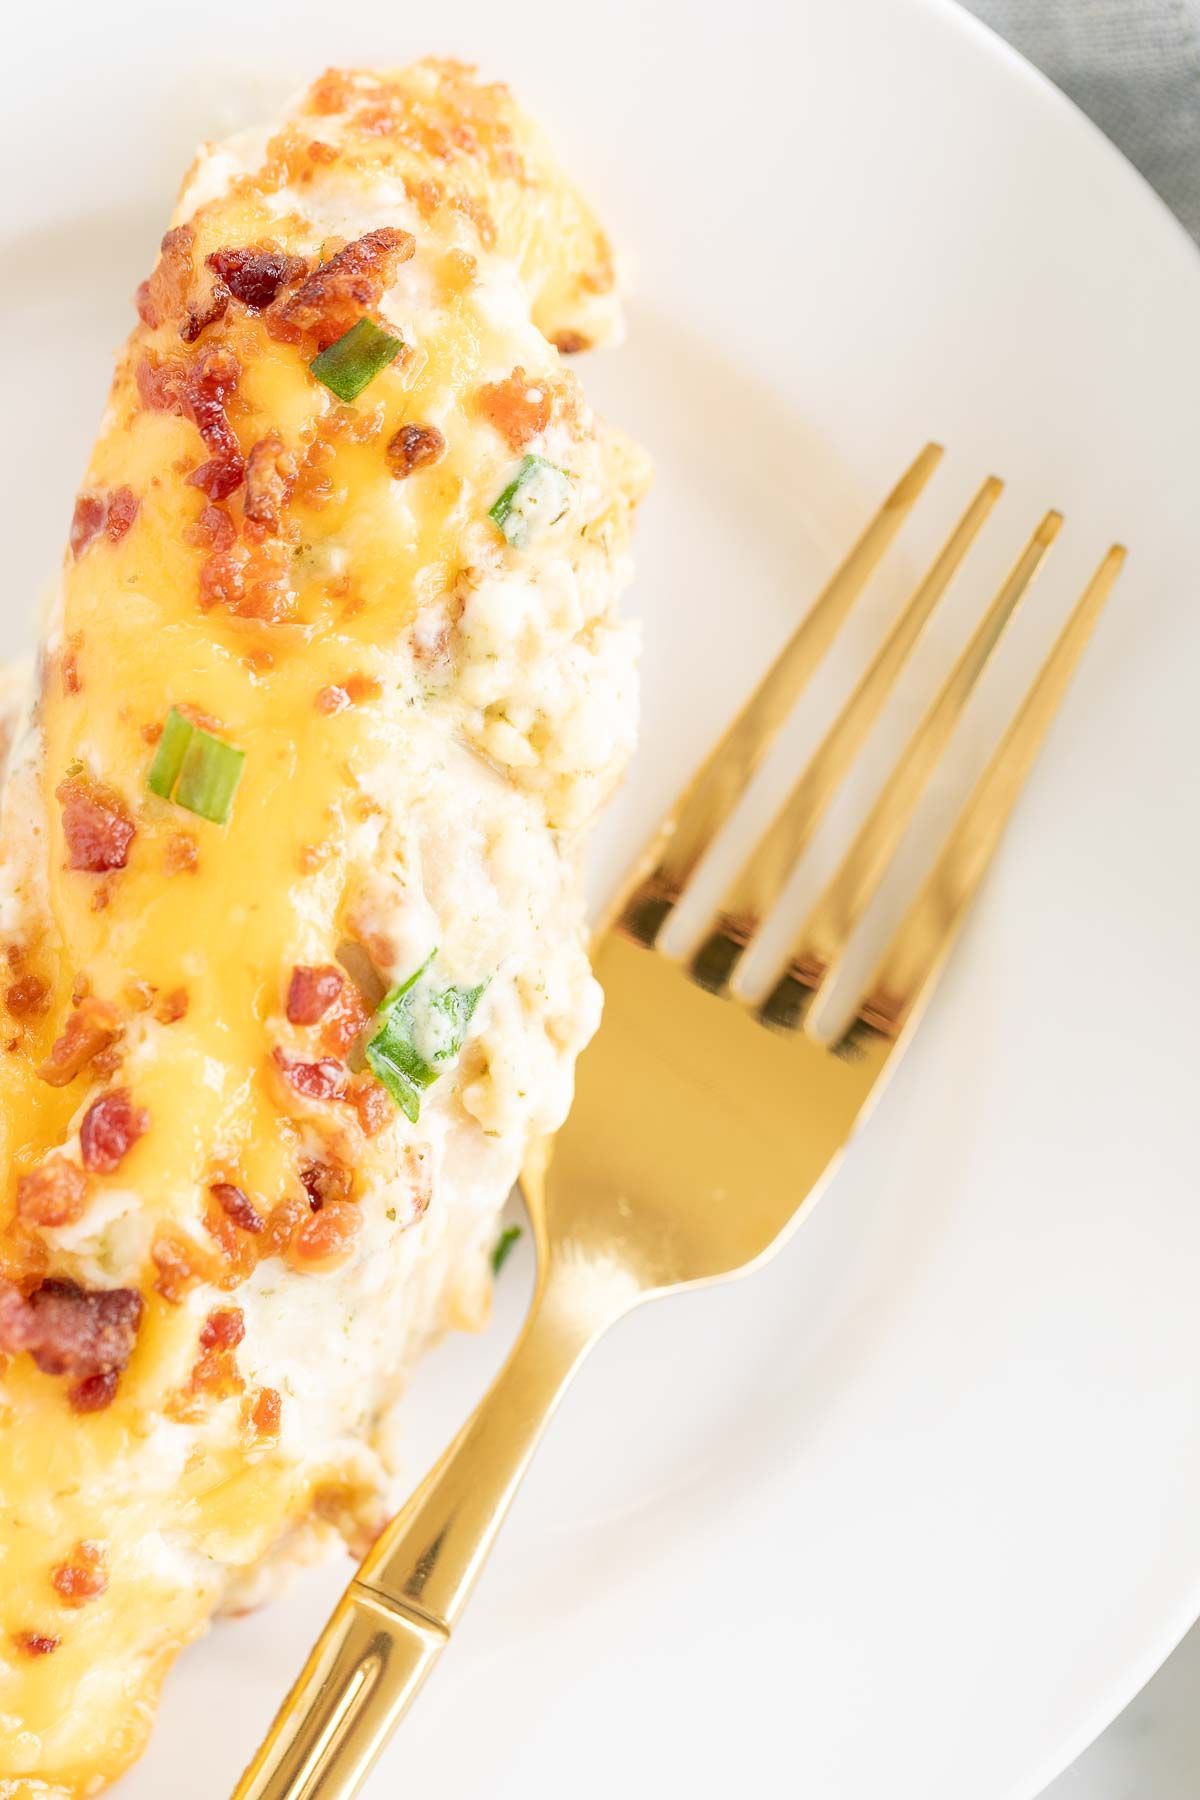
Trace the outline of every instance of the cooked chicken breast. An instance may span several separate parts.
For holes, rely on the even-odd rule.
[[[627,760],[634,728],[635,642],[614,614],[644,462],[592,415],[565,357],[615,333],[612,257],[599,227],[506,91],[458,64],[426,62],[397,74],[327,73],[277,127],[205,149],[192,169],[139,308],[76,506],[61,584],[30,695],[16,722],[4,798],[0,882],[6,1038],[0,1073],[7,1187],[0,1205],[0,1798],[93,1795],[139,1753],[166,1667],[220,1607],[259,1596],[279,1567],[376,1528],[387,1488],[387,1418],[414,1356],[439,1332],[486,1318],[498,1214],[532,1138],[558,1125],[601,1000],[587,964],[577,867],[579,839]]]

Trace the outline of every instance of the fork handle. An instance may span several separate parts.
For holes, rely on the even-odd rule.
[[[337,1606],[257,1754],[234,1792],[234,1800],[347,1800],[355,1794],[446,1645],[549,1419],[581,1359],[604,1330],[639,1297],[620,1272],[571,1255],[555,1258],[537,1293],[524,1329],[494,1384],[441,1459],[378,1539]]]

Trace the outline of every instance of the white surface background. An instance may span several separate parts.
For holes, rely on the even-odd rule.
[[[1131,541],[1130,570],[923,1035],[825,1204],[776,1263],[754,1280],[644,1313],[601,1349],[566,1405],[461,1636],[369,1790],[381,1798],[404,1783],[450,1800],[762,1790],[842,1800],[1027,1800],[1111,1717],[1183,1632],[1200,1605],[1200,1324],[1193,1140],[1197,745],[1200,268],[1193,248],[1120,160],[1047,88],[935,0],[815,0],[725,8],[620,0],[583,22],[542,0],[513,9],[462,0],[431,23],[364,0],[331,25],[327,9],[207,5],[200,14],[114,4],[24,12],[10,29],[0,348],[10,430],[0,450],[10,512],[5,621],[15,641],[62,532],[129,305],[192,139],[226,128],[328,60],[398,60],[431,47],[473,52],[514,79],[549,121],[637,259],[630,348],[593,371],[593,390],[656,450],[661,482],[646,517],[636,602],[647,618],[645,750],[605,841],[611,871],[790,625],[859,517],[927,434],[952,446],[947,467],[831,675],[844,677],[980,475],[996,466],[1011,485],[985,546],[884,724],[880,753],[894,749],[983,594],[1046,504],[1061,505],[1069,525],[984,704],[963,733],[960,776],[979,761],[1006,697],[1112,535]],[[174,1677],[152,1752],[122,1792],[130,1800],[206,1800],[227,1789],[329,1604],[341,1570],[249,1623],[217,1630]],[[487,1344],[451,1346],[422,1373],[412,1407],[414,1471],[478,1385],[522,1298],[517,1275]],[[814,698],[809,726],[836,700],[834,678]],[[927,825],[954,800],[949,782],[933,794]]]

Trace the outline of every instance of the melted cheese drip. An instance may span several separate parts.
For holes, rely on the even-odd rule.
[[[295,1189],[298,1127],[282,1108],[269,1059],[291,965],[331,961],[340,934],[354,846],[409,705],[403,635],[423,607],[452,590],[514,457],[472,407],[475,390],[521,363],[553,379],[558,359],[540,331],[595,330],[606,308],[607,252],[594,222],[501,89],[475,87],[462,72],[423,69],[381,83],[361,76],[336,92],[320,85],[303,116],[272,141],[264,170],[236,179],[195,214],[196,252],[265,239],[311,257],[330,217],[411,226],[418,255],[383,308],[414,349],[363,394],[357,413],[380,421],[367,442],[333,435],[332,497],[322,508],[293,504],[296,623],[264,624],[197,604],[201,551],[185,539],[205,501],[185,477],[205,456],[190,422],[140,405],[134,375],[143,355],[180,355],[176,323],[136,333],[120,366],[85,488],[96,493],[128,485],[142,504],[121,542],[99,538],[64,570],[60,639],[46,659],[39,704],[41,809],[47,834],[35,853],[48,912],[24,895],[37,966],[52,984],[53,1004],[0,1062],[0,1128],[9,1184],[0,1219],[13,1218],[17,1177],[67,1141],[93,1082],[52,1089],[35,1072],[63,1025],[80,975],[140,1028],[128,1005],[131,981],[189,995],[186,1017],[154,1031],[152,1053],[136,1059],[136,1099],[153,1123],[101,1190],[133,1191],[143,1251],[163,1224],[201,1240],[200,1206],[218,1155],[267,1206]],[[257,1564],[342,1471],[255,1440],[233,1403],[191,1423],[164,1416],[165,1403],[187,1378],[206,1308],[239,1298],[204,1288],[181,1307],[156,1295],[145,1264],[146,1316],[114,1405],[94,1417],[72,1415],[61,1382],[15,1357],[0,1389],[0,1796],[91,1793],[126,1766],[147,1732],[158,1681],[177,1649],[203,1627],[231,1574]],[[327,427],[338,403],[252,314],[233,306],[220,331],[245,371],[228,414],[244,451],[271,430],[299,445]],[[173,703],[199,707],[246,756],[230,824],[220,829],[146,793],[152,733]],[[138,822],[127,868],[112,878],[67,869],[56,786],[76,763],[121,792]],[[109,1591],[84,1607],[64,1608],[50,1584],[50,1570],[81,1538],[104,1542]],[[434,423],[448,441],[444,460],[398,483],[382,449],[407,421]],[[330,715],[316,709],[318,691],[357,673],[379,680],[385,699]],[[171,839],[186,830],[199,846],[195,871],[168,873]],[[14,1634],[30,1630],[62,1638],[54,1653],[32,1658],[14,1649]],[[367,129],[350,116],[375,98],[391,112],[386,128]],[[602,492],[596,511],[608,532],[630,503]],[[83,692],[65,692],[60,655],[72,646]],[[588,427],[578,436],[602,489],[606,466]],[[315,138],[336,145],[336,160],[313,161],[304,147]],[[459,124],[464,147],[446,151],[436,133]],[[465,246],[476,261],[476,278],[463,280]]]

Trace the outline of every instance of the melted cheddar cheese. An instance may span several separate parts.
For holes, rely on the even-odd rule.
[[[531,1137],[554,1128],[569,1105],[572,1061],[598,1019],[576,878],[579,836],[620,773],[633,737],[634,643],[613,610],[644,470],[639,453],[594,418],[563,356],[614,333],[612,259],[601,231],[507,92],[456,64],[427,62],[397,74],[327,73],[277,128],[206,149],[193,167],[115,377],[5,787],[0,888],[6,1036],[0,1078],[6,1185],[0,1200],[0,1798],[94,1794],[139,1753],[167,1665],[221,1605],[243,1604],[341,1532],[356,1543],[378,1523],[387,1477],[387,1418],[413,1354],[448,1325],[477,1325],[486,1314],[496,1218]],[[422,968],[483,997],[412,1119],[363,1062],[381,995]],[[170,709],[245,754],[227,823],[210,821],[146,786]],[[401,345],[350,404],[337,398],[309,366],[361,316]],[[565,473],[563,512],[512,543],[490,511],[532,455]]]

